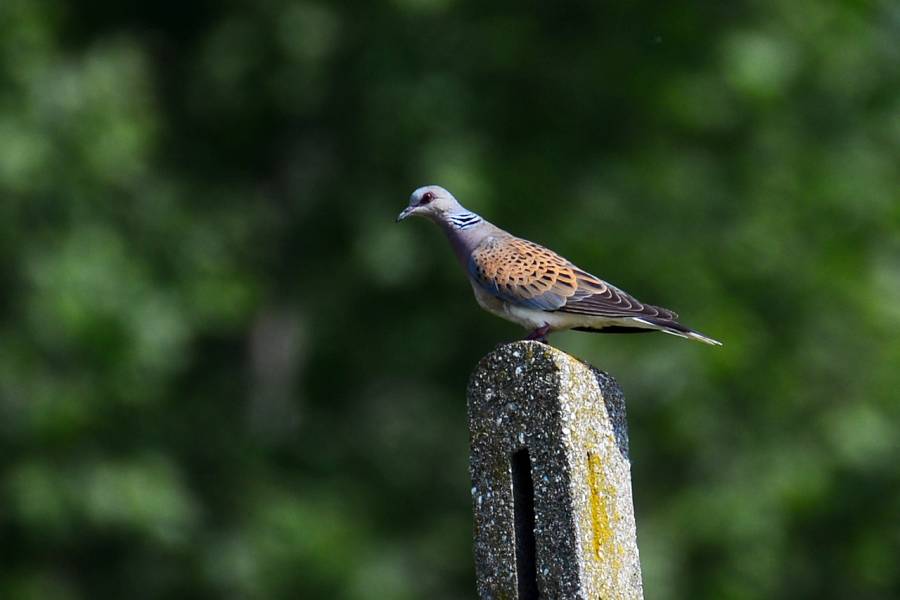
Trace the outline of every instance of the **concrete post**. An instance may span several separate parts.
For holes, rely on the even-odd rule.
[[[482,599],[499,600],[564,599],[641,599],[643,595],[632,498],[624,399],[616,382],[609,376],[557,349],[540,343],[524,341],[503,345],[482,359],[471,378],[468,395],[471,453],[470,463],[475,524],[475,558],[478,592]]]

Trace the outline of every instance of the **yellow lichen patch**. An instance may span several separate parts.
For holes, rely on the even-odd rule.
[[[609,570],[613,584],[613,588],[616,589],[623,565],[624,548],[616,539],[615,531],[616,527],[615,521],[619,518],[613,500],[615,491],[611,487],[605,475],[601,459],[598,455],[592,452],[587,452],[587,472],[590,495],[589,502],[594,556],[599,563]]]

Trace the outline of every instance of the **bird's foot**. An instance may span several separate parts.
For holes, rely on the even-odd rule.
[[[534,330],[527,335],[524,339],[528,341],[537,341],[541,343],[547,344],[547,336],[550,331],[550,325],[546,323],[544,325]]]

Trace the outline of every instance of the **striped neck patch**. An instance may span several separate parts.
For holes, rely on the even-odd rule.
[[[484,220],[475,213],[465,212],[449,214],[447,218],[449,223],[457,230],[464,230],[479,224]]]

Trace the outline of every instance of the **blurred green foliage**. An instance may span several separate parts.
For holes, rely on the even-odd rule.
[[[439,231],[423,222],[393,224],[411,189],[426,183],[444,184],[472,209],[516,233],[542,242],[645,300],[678,309],[686,323],[726,342],[721,350],[662,336],[555,335],[553,342],[616,375],[628,398],[639,537],[647,598],[883,598],[900,596],[900,65],[900,9],[888,1],[484,3],[467,0],[395,0],[388,2],[104,2],[1,0],[0,25],[0,595],[4,598],[225,598],[448,599],[474,596],[464,389],[479,356],[523,332],[480,312]]]

